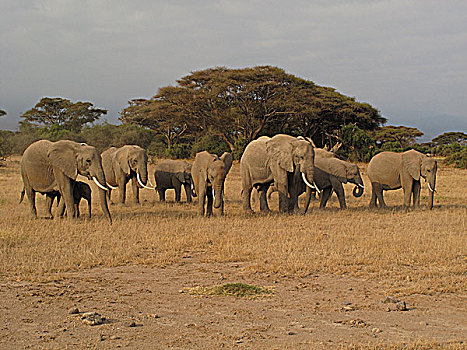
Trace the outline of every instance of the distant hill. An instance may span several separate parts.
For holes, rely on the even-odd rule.
[[[386,125],[401,125],[415,127],[425,133],[417,142],[426,142],[431,140],[435,137],[445,132],[452,131],[458,131],[467,132],[467,116],[459,116],[436,114],[432,112],[416,111],[403,111],[399,112],[389,113],[383,115],[388,119]]]

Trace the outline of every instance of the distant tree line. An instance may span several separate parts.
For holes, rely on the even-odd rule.
[[[159,157],[189,158],[202,149],[219,154],[230,150],[238,160],[249,142],[263,135],[269,136],[280,133],[310,137],[318,147],[331,146],[338,142],[344,144],[337,153],[341,158],[366,162],[376,153],[386,150],[401,152],[414,147],[422,152],[451,157],[453,164],[460,165],[465,157],[467,138],[465,133],[446,133],[425,144],[417,145],[416,138],[424,135],[419,129],[402,126],[382,126],[386,121],[374,107],[339,93],[332,88],[319,86],[312,82],[292,75],[277,67],[261,66],[252,68],[232,69],[217,67],[194,72],[178,80],[176,86],[161,87],[151,99],[133,99],[120,113],[121,126],[98,121],[107,114],[107,110],[95,107],[91,102],[73,102],[64,98],[44,97],[31,109],[23,113],[18,132],[0,131],[0,156],[23,152],[28,145],[39,139],[59,140],[68,139],[93,145],[102,151],[111,146],[120,146],[126,144],[136,144],[148,150],[148,154]],[[0,109],[0,116],[7,114]]]

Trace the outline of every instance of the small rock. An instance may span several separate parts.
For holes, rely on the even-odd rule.
[[[105,319],[104,317],[103,317],[99,314],[95,312],[87,312],[83,314],[81,318],[83,323],[87,324],[91,326],[98,325],[102,324]]]
[[[353,303],[346,301],[345,301],[341,304],[346,305],[350,305]]]
[[[71,307],[68,311],[68,313],[72,315],[79,314],[80,312],[78,308],[74,307],[72,309]]]
[[[380,333],[383,331],[381,329],[377,328],[372,328],[372,333]]]
[[[427,322],[423,321],[421,321],[420,324],[422,326],[426,326],[429,324]]]
[[[396,302],[396,307],[398,311],[408,311],[408,309],[406,305],[405,301],[401,301],[397,303]]]
[[[290,331],[286,334],[289,335],[295,335],[298,333],[292,332],[294,331]]]
[[[130,327],[135,327],[137,326],[135,322],[133,321],[129,321],[131,322],[127,322],[125,325],[125,326]]]
[[[386,308],[386,312],[391,312],[391,310],[388,306],[388,308]]]
[[[386,303],[397,303],[400,302],[396,299],[392,297],[388,296],[381,302]]]
[[[99,336],[99,340],[102,341],[106,340],[105,339],[105,336],[101,334]]]
[[[112,336],[111,335],[109,339],[111,340],[114,340],[121,339],[119,336],[113,335]]]

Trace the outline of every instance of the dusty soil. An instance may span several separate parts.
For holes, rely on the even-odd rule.
[[[256,273],[243,268],[242,263],[202,263],[198,257],[186,254],[182,263],[166,267],[128,266],[112,268],[98,268],[77,272],[61,274],[56,280],[44,282],[19,282],[0,279],[0,349],[126,348],[139,349],[173,348],[177,349],[198,348],[208,349],[229,348],[317,348],[348,347],[353,344],[441,344],[463,349],[467,341],[467,297],[456,295],[415,295],[403,297],[408,310],[399,312],[397,305],[375,281],[326,275],[311,275],[303,278]],[[192,296],[183,288],[218,285],[233,282],[240,282],[269,287],[274,290],[273,296],[254,299],[240,299],[230,296]],[[103,324],[91,326],[83,323],[81,317],[83,312],[97,312],[106,318]],[[77,308],[80,314],[70,314],[71,308]]]

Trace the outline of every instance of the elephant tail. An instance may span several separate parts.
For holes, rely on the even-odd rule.
[[[24,198],[25,192],[25,188],[23,185],[23,188],[21,192],[19,203],[23,203],[22,202]]]

